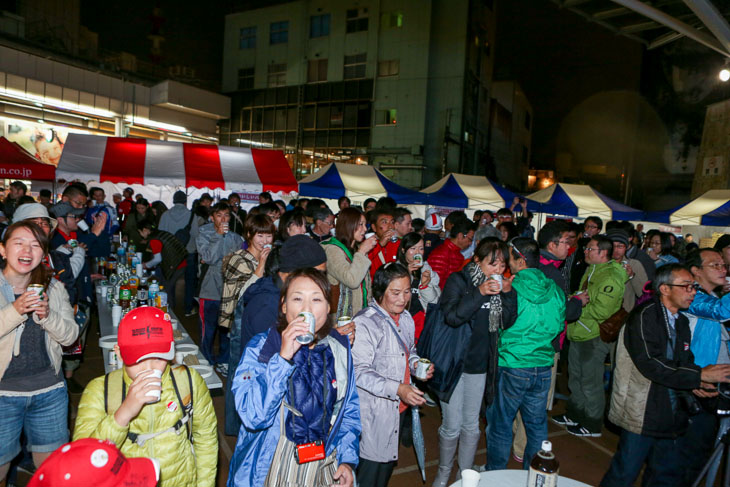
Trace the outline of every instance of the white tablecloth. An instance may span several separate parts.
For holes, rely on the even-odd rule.
[[[481,477],[478,486],[481,487],[525,487],[527,480],[527,470],[518,470],[510,469],[508,470],[499,470],[484,472],[481,473]],[[558,483],[558,487],[590,487],[589,485],[578,481],[560,476]],[[453,487],[462,487],[461,481],[457,481],[450,486]]]
[[[111,315],[111,310],[106,299],[97,294],[97,306],[99,318],[100,332],[102,337],[117,334],[117,328],[113,326]],[[215,371],[212,374],[204,379],[209,389],[219,389],[223,387],[222,381]],[[182,340],[176,341],[176,344],[186,344],[184,343],[194,344],[192,338],[183,330],[181,330],[183,336]],[[106,373],[110,372],[109,359],[109,355],[107,350],[102,350]],[[199,350],[197,354],[199,359],[204,358]],[[170,310],[171,317],[175,318],[174,313]]]

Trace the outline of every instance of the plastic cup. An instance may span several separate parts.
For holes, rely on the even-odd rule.
[[[461,471],[461,482],[462,487],[478,487],[479,482],[481,477],[479,472],[471,469],[466,469]]]
[[[161,381],[159,382],[152,382],[151,385],[155,386],[160,387],[160,389],[153,389],[146,392],[145,396],[153,397],[156,398],[147,404],[156,402],[160,400],[161,395]],[[161,379],[162,375],[162,371],[155,369],[150,369],[150,372],[145,377],[153,377]]]
[[[143,275],[143,265],[141,264],[137,264],[136,267],[136,274],[138,277],[142,277]]]
[[[89,230],[89,226],[83,219],[78,221],[77,226],[83,231],[88,232]]]
[[[112,323],[114,327],[118,326],[121,320],[122,312],[122,307],[119,305],[113,305],[112,308]]]

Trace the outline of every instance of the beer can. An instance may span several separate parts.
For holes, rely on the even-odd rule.
[[[306,345],[312,343],[314,339],[315,327],[316,323],[314,315],[310,312],[303,311],[305,312],[300,312],[298,316],[302,316],[307,324],[309,325],[309,332],[302,335],[296,337],[297,342]]]
[[[391,242],[395,243],[396,242],[398,241],[398,236],[395,232],[390,238]]]
[[[421,254],[414,254],[413,259],[415,264],[419,267],[423,266],[423,255]]]
[[[352,322],[352,317],[348,316],[342,316],[338,318],[336,327],[342,327],[347,325]]]
[[[490,279],[497,281],[499,284],[499,289],[501,292],[503,285],[503,276],[500,274],[493,274],[489,276],[489,280]]]
[[[271,249],[272,247],[272,245],[270,244],[265,244],[263,247],[263,249]]]
[[[428,370],[431,365],[431,361],[425,358],[420,358],[416,365],[415,377],[422,380],[425,380],[427,376]]]
[[[38,297],[42,299],[43,298],[44,286],[40,284],[30,284],[26,289],[27,292],[34,292]],[[36,305],[36,307],[38,306],[40,305]]]
[[[71,248],[75,248],[78,247],[78,241],[75,239],[69,239],[67,242],[67,243]]]

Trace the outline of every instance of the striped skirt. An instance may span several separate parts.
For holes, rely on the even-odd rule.
[[[286,434],[281,434],[269,471],[264,484],[265,487],[328,487],[334,483],[333,477],[337,469],[336,450],[325,459],[299,464],[295,456],[296,445],[287,439]]]

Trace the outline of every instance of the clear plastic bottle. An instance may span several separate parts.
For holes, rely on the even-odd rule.
[[[550,441],[543,441],[541,450],[535,455],[530,464],[527,483],[527,487],[556,487],[558,483],[559,471],[559,463],[552,451],[552,445]]]

